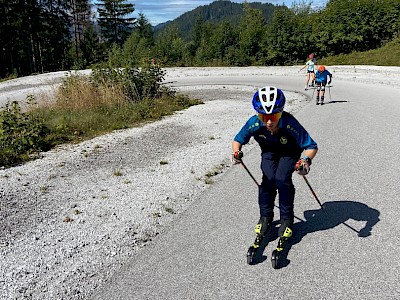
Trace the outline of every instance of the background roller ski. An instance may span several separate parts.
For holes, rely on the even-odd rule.
[[[271,221],[273,220],[266,218],[268,217],[260,217],[258,223],[255,227],[256,238],[253,244],[249,248],[247,254],[247,263],[249,264],[253,264],[255,255],[262,242],[263,239],[266,235],[271,226]]]
[[[283,220],[278,232],[279,238],[278,245],[276,249],[272,252],[271,259],[272,268],[277,269],[279,268],[279,259],[289,239],[292,235],[292,230],[290,227],[292,226],[293,222],[289,220]]]

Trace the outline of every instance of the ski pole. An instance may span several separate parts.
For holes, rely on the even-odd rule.
[[[318,203],[323,210],[324,208],[317,196],[311,186],[308,180],[305,175],[302,175],[306,183],[310,189],[313,195]]]
[[[330,90],[331,86],[328,86],[329,90],[330,102],[332,102],[331,97],[331,91]]]
[[[240,164],[241,162],[241,164],[253,180],[256,184],[258,186],[260,186],[258,182],[246,166],[242,160],[241,160]]]
[[[312,96],[311,100],[313,100],[314,95],[316,87],[314,87],[313,90]]]

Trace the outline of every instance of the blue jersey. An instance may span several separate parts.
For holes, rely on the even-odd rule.
[[[332,76],[332,75],[329,71],[325,69],[323,72],[317,71],[315,74],[316,79],[314,80],[318,83],[324,83],[326,84],[328,80],[327,76]]]
[[[234,140],[238,142],[242,145],[247,144],[252,136],[258,142],[263,153],[268,152],[279,154],[281,156],[299,157],[303,150],[312,149],[317,149],[317,143],[313,140],[309,134],[297,120],[294,116],[287,112],[283,112],[280,120],[279,121],[279,129],[277,133],[272,134],[266,127],[262,121],[260,121],[257,115],[251,117],[246,123],[235,137]]]

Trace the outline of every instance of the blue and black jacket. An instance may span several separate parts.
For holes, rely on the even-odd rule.
[[[252,136],[258,142],[263,153],[268,152],[275,153],[281,156],[299,157],[303,150],[313,149],[317,149],[317,143],[313,140],[309,134],[297,120],[294,116],[289,113],[284,111],[279,122],[279,129],[277,133],[272,134],[266,127],[262,121],[260,121],[257,115],[251,117],[246,123],[235,137],[234,141],[238,142],[242,145],[247,144]]]
[[[315,74],[315,79],[316,83],[321,83],[326,84],[328,80],[328,75],[331,79],[332,75],[329,71],[325,69],[323,72],[317,71]]]

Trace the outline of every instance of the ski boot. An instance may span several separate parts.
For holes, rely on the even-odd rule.
[[[319,105],[319,96],[316,96],[316,105]]]
[[[321,96],[320,106],[321,105],[325,104],[324,103],[324,96]]]
[[[276,270],[279,266],[279,259],[282,252],[288,240],[292,235],[292,231],[290,227],[292,226],[293,222],[289,220],[283,220],[279,229],[278,233],[279,239],[277,247],[272,253],[271,258],[272,267]]]
[[[248,265],[253,263],[253,259],[255,255],[257,250],[260,246],[263,239],[267,233],[271,226],[272,220],[271,218],[261,216],[258,222],[258,223],[255,227],[256,238],[253,244],[249,248],[247,254],[247,261]]]

